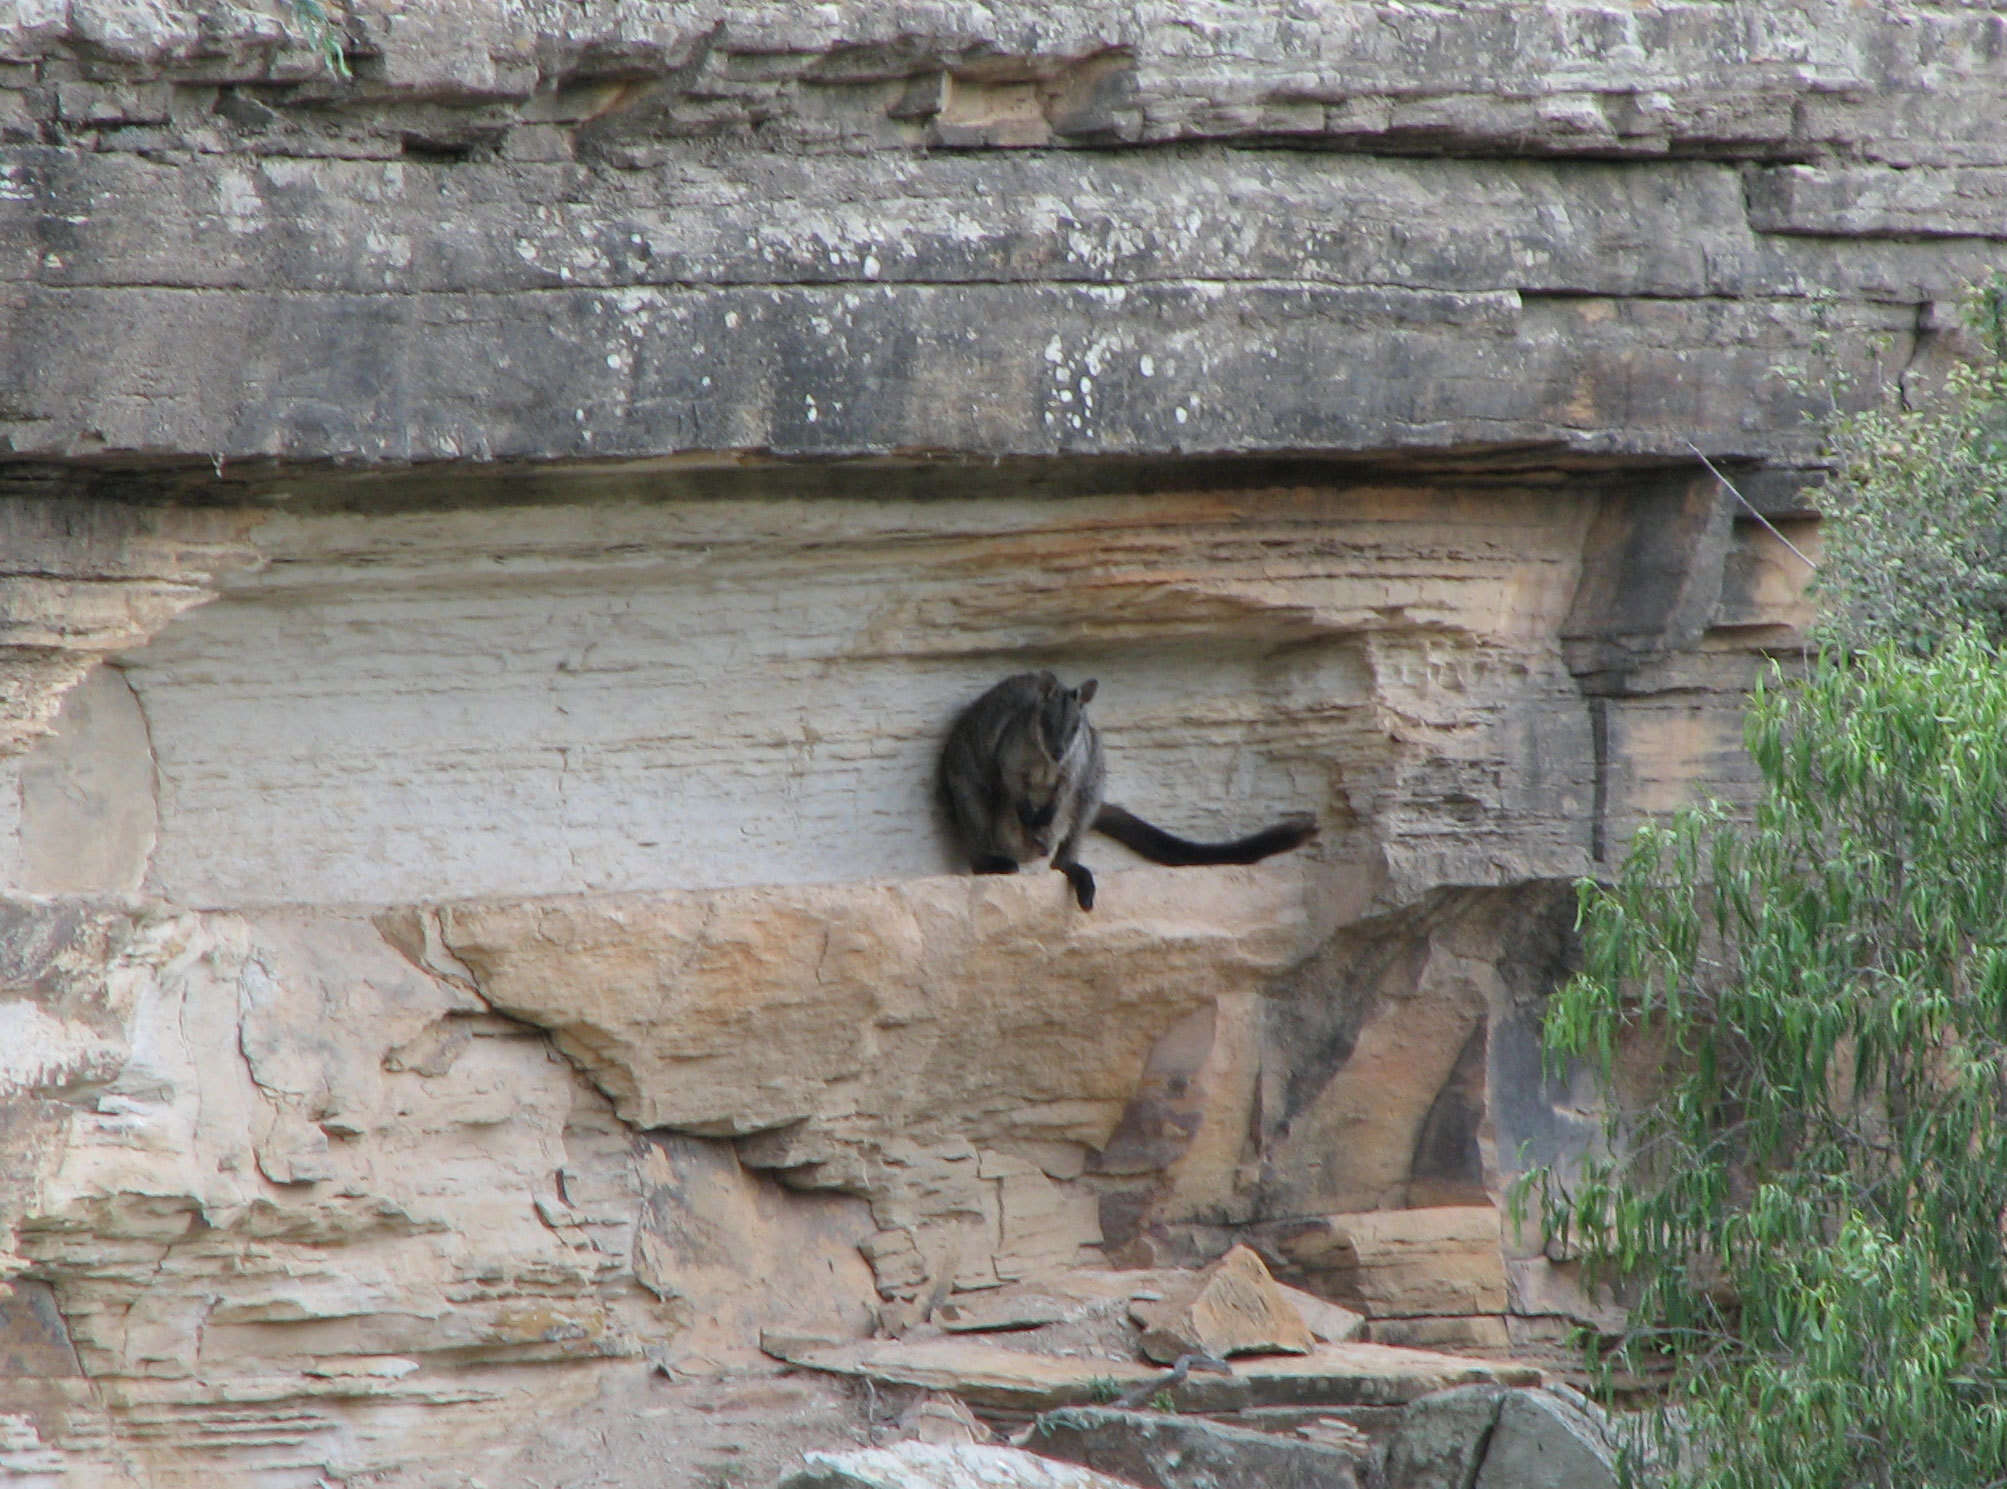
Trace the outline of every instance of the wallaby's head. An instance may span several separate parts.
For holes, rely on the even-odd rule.
[[[1098,681],[1091,678],[1076,688],[1066,688],[1050,673],[1041,674],[1043,693],[1040,706],[1040,728],[1041,742],[1047,755],[1055,761],[1062,759],[1083,726],[1085,705],[1094,697]]]

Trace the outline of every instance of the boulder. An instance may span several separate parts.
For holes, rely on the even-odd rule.
[[[1484,1457],[1485,1444],[1498,1418],[1506,1391],[1496,1384],[1484,1383],[1459,1386],[1425,1395],[1409,1403],[1387,1445],[1379,1489],[1469,1489]]]
[[[1380,1489],[1617,1489],[1616,1446],[1609,1424],[1593,1405],[1572,1391],[1504,1388],[1475,1383],[1424,1396],[1410,1403],[1388,1443],[1382,1466]]]
[[[1128,1489],[1120,1481],[1072,1464],[1060,1462],[1014,1448],[982,1445],[905,1442],[890,1446],[839,1453],[808,1453],[802,1467],[782,1476],[772,1489]]]
[[[1473,1489],[1618,1489],[1619,1480],[1614,1453],[1603,1422],[1585,1404],[1548,1391],[1514,1391],[1503,1397]]]
[[[1313,1346],[1312,1332],[1275,1283],[1258,1256],[1246,1246],[1236,1246],[1176,1292],[1160,1301],[1139,1301],[1132,1305],[1131,1314],[1143,1328],[1141,1348],[1150,1359],[1168,1365],[1184,1355],[1201,1355],[1221,1359],[1240,1354],[1307,1353]]]

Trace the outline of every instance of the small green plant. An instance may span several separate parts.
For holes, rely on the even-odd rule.
[[[1087,1393],[1091,1401],[1101,1405],[1117,1400],[1123,1393],[1120,1382],[1109,1376],[1093,1376],[1087,1383]]]
[[[344,81],[352,79],[352,72],[345,54],[342,30],[330,14],[322,0],[288,0],[292,13],[302,28],[309,46],[320,54],[330,73]]]
[[[1176,1414],[1178,1409],[1174,1394],[1168,1390],[1161,1390],[1150,1396],[1148,1404],[1151,1410],[1161,1414]]]

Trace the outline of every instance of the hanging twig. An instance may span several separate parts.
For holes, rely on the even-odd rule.
[[[1779,530],[1763,513],[1756,508],[1691,440],[1686,440],[1688,446],[1700,460],[1705,467],[1753,517],[1794,555],[1809,568],[1816,572],[1818,565],[1808,557]]]

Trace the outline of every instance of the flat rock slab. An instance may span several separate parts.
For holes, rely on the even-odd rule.
[[[778,1344],[773,1347],[792,1365],[951,1393],[977,1406],[1034,1412],[1087,1403],[1166,1377],[1166,1373],[1141,1363],[1033,1355],[967,1339],[953,1338],[910,1342],[870,1341],[853,1344]],[[1396,1405],[1458,1385],[1530,1386],[1540,1384],[1540,1371],[1529,1366],[1355,1342],[1321,1345],[1306,1355],[1237,1359],[1229,1377],[1194,1372],[1169,1392],[1180,1411],[1230,1411],[1263,1406],[1308,1405]]]
[[[1078,1313],[1082,1305],[1066,1299],[1033,1292],[1012,1292],[995,1298],[977,1296],[945,1303],[935,1310],[931,1322],[949,1333],[967,1333],[1032,1329],[1064,1321]]]
[[[1217,1424],[1203,1418],[1091,1408],[1066,1408],[1040,1417],[1024,1444],[1038,1453],[1081,1465],[1148,1489],[1356,1489],[1358,1481],[1354,1456],[1335,1447],[1286,1436]]]

